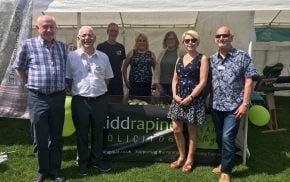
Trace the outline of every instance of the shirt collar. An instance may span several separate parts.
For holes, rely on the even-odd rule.
[[[84,56],[89,57],[97,56],[100,54],[95,50],[97,49],[94,49],[94,53],[92,55],[88,56],[89,55],[85,53],[82,48],[79,48],[77,51],[77,52],[80,56]]]
[[[232,47],[227,53],[227,55],[228,55],[232,56],[234,53],[236,49]],[[219,53],[219,50],[217,53],[217,57],[220,58],[222,58]],[[227,56],[226,55],[226,57],[227,57]]]
[[[38,41],[40,42],[41,46],[46,46],[44,39],[39,35],[37,38]],[[52,47],[54,45],[55,39],[53,39],[52,42]]]

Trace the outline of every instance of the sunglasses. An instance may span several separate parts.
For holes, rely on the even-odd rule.
[[[194,38],[192,39],[186,39],[185,38],[184,43],[189,44],[190,42],[195,43],[199,40],[196,39]]]
[[[231,36],[231,34],[217,34],[216,33],[215,38],[219,38],[224,37],[222,38],[227,38]]]

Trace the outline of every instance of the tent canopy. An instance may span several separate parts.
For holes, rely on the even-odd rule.
[[[221,1],[211,0],[185,0],[181,1],[165,0],[162,1],[158,0],[135,1],[121,0],[116,1],[98,0],[88,0],[84,1],[74,0],[34,0],[33,12],[52,12],[59,13],[56,17],[60,17],[59,19],[65,21],[58,22],[59,26],[67,26],[76,25],[76,12],[82,12],[82,20],[83,24],[101,26],[105,25],[109,22],[114,22],[128,26],[166,26],[170,25],[181,26],[187,26],[195,23],[197,12],[206,11],[216,12],[237,11],[255,11],[255,20],[254,22],[256,26],[290,26],[290,0],[237,0],[225,0]]]
[[[154,51],[157,55],[162,50],[161,44],[163,36],[166,31],[173,30],[181,37],[181,34],[188,29],[196,29],[201,35],[202,39],[199,48],[202,52],[208,55],[212,54],[216,49],[212,38],[217,27],[223,24],[229,25],[232,29],[235,35],[234,46],[247,51],[249,46],[250,41],[255,42],[255,36],[254,27],[285,27],[290,28],[290,0],[246,0],[242,1],[238,0],[225,0],[221,1],[211,0],[187,0],[179,1],[165,0],[161,1],[157,0],[136,1],[120,0],[116,1],[98,0],[88,0],[84,1],[74,0],[34,0],[34,5],[33,10],[34,14],[33,23],[35,25],[37,16],[42,12],[51,15],[55,17],[59,28],[58,38],[70,45],[76,45],[76,38],[77,19],[80,18],[81,25],[89,25],[95,27],[100,27],[104,29],[97,28],[97,43],[103,42],[106,38],[106,33],[105,29],[109,22],[114,22],[122,26],[118,42],[119,41],[123,43],[128,51],[133,47],[135,37],[138,33],[142,32],[148,35],[150,42],[150,49]],[[267,56],[267,50],[260,52],[254,60],[260,73],[264,65],[274,61],[287,62],[283,57],[287,57],[288,55],[277,56],[283,60],[274,59],[266,60]]]
[[[225,0],[221,1],[211,0],[184,0],[180,1],[166,0],[141,0],[137,1],[129,0],[87,0],[83,1],[75,0],[34,0],[34,10],[39,12],[43,11],[62,12],[172,12],[197,11],[239,11],[262,10],[285,10],[289,9],[290,0],[242,0]]]

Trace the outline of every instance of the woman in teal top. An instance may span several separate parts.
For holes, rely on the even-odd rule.
[[[171,96],[172,98],[172,91],[171,84],[174,71],[175,65],[177,58],[183,55],[183,52],[178,48],[179,44],[179,41],[175,32],[171,31],[170,31],[165,34],[163,41],[163,46],[164,50],[160,53],[157,59],[157,63],[154,75],[154,84],[156,88],[156,90],[159,94],[161,96]]]

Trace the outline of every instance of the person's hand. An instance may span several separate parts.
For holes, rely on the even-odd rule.
[[[235,112],[236,113],[234,113],[236,118],[240,120],[241,119],[246,115],[248,109],[247,105],[243,104],[241,104]]]
[[[178,103],[180,104],[183,99],[184,98],[182,98],[177,95],[173,95],[173,99]]]
[[[67,96],[71,96],[72,94],[71,93],[71,89],[68,87],[66,87],[65,90]]]
[[[189,105],[192,100],[192,98],[191,97],[187,97],[183,99],[182,100],[180,103],[180,105],[186,106]]]
[[[130,82],[128,80],[124,80],[126,86],[129,90],[131,87],[130,86]]]
[[[163,90],[163,88],[161,84],[157,83],[156,86],[156,92],[157,90],[160,94]]]

